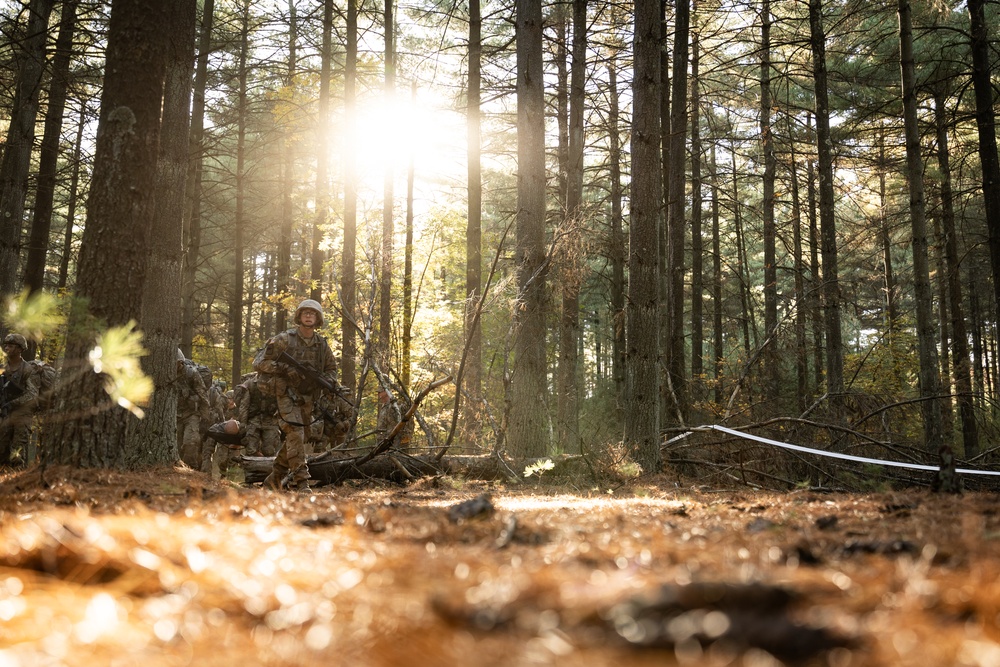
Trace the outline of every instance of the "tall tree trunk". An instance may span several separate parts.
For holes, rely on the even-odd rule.
[[[950,331],[948,290],[945,260],[945,241],[942,226],[941,215],[932,215],[929,245],[933,255],[934,265],[932,286],[932,306],[936,306],[935,318],[938,325],[936,329],[937,339],[936,343],[939,348],[938,363],[941,421],[942,438],[951,444],[953,440],[954,426],[954,414],[952,396],[952,389],[950,347],[951,332]],[[932,211],[936,208],[932,200],[928,205]]]
[[[322,304],[325,253],[322,247],[323,236],[328,218],[330,206],[329,153],[329,120],[332,47],[333,0],[323,0],[321,64],[317,135],[316,206],[311,235],[310,274],[310,298]]]
[[[246,224],[245,217],[245,204],[247,183],[246,158],[246,139],[248,119],[248,92],[247,88],[249,51],[250,9],[252,2],[248,1],[241,7],[240,46],[238,61],[238,84],[236,156],[236,181],[235,208],[233,224],[233,254],[234,270],[232,299],[230,303],[230,334],[233,360],[231,380],[234,387],[239,384],[242,374],[243,349],[244,297],[245,273],[244,266],[245,257],[244,238]]]
[[[408,391],[411,385],[411,333],[413,318],[413,296],[412,292],[413,280],[414,222],[414,194],[415,172],[415,155],[411,146],[408,162],[407,180],[403,288],[402,357],[402,366],[400,374],[404,390]],[[411,82],[411,99],[415,108],[417,99],[417,82]]]
[[[918,125],[915,64],[913,52],[911,7],[908,0],[898,0],[900,55],[907,175],[910,202],[909,211],[911,220],[914,287],[919,361],[919,381],[924,429],[925,446],[930,452],[938,451],[941,458],[941,468],[937,481],[943,491],[958,492],[960,485],[955,469],[955,462],[951,447],[943,438],[940,399],[940,379],[928,261],[928,245],[923,177],[923,163],[920,151],[920,133]]]
[[[822,287],[820,258],[820,239],[818,219],[818,206],[816,189],[815,164],[811,156],[807,161],[806,170],[807,217],[809,225],[809,297],[808,304],[813,342],[812,351],[815,389],[817,393],[822,384],[825,372],[823,336],[824,330],[824,319],[822,309]],[[811,130],[811,119],[806,123]]]
[[[316,158],[317,162],[316,179],[316,206],[311,238],[310,285],[310,298],[322,304],[323,286],[323,267],[325,260],[325,254],[322,248],[323,235],[327,224],[330,207],[329,151],[330,139],[330,113],[332,52],[333,0],[324,0],[323,5],[321,68],[317,130]]]
[[[685,371],[684,310],[684,286],[685,264],[684,250],[686,223],[685,216],[686,139],[688,123],[687,104],[689,45],[690,0],[676,0],[675,4],[670,131],[669,177],[667,203],[668,238],[667,261],[668,288],[667,293],[668,322],[666,351],[667,357],[668,403],[664,418],[666,423],[683,423],[686,419],[688,404]]]
[[[356,305],[356,247],[357,221],[356,124],[356,95],[358,48],[358,15],[357,0],[347,0],[345,89],[344,168],[345,177],[344,210],[344,230],[341,279],[342,339],[342,361],[341,365],[342,383],[352,391],[356,388],[356,365],[357,343],[355,327]]]
[[[619,98],[617,82],[617,62],[612,54],[607,65],[609,88],[608,113],[609,167],[611,212],[610,217],[610,259],[612,266],[612,275],[610,293],[612,331],[612,372],[616,410],[618,417],[622,417],[621,403],[624,396],[627,363],[626,358],[625,299],[625,239],[623,231],[623,191],[621,171],[621,138],[619,128]]]
[[[696,25],[691,34],[691,77],[690,82],[691,94],[691,181],[692,185],[691,252],[692,261],[691,272],[691,401],[698,404],[704,397],[704,332],[703,311],[704,305],[703,244],[702,234],[703,214],[702,176],[701,172],[702,150],[700,126],[701,120],[699,79],[700,49],[699,31],[697,27],[697,4],[692,0],[692,19]]]
[[[482,178],[481,155],[481,94],[482,22],[480,10],[480,0],[469,0],[468,90],[466,111],[467,133],[467,180],[468,202],[466,238],[466,295],[465,332],[468,348],[464,373],[464,388],[473,399],[465,404],[465,426],[467,433],[475,429],[478,419],[478,399],[482,391],[482,331],[479,319],[475,317],[476,306],[482,294]]]
[[[61,12],[58,35],[51,67],[51,81],[48,92],[48,105],[39,157],[39,164],[36,182],[36,194],[23,281],[25,286],[33,293],[43,288],[46,265],[46,258],[49,244],[59,149],[72,55],[73,37],[75,31],[78,0],[64,0],[61,4]]]
[[[886,175],[889,168],[885,150],[885,128],[879,128],[878,139],[879,219],[880,240],[882,248],[886,309],[886,325],[891,337],[898,321],[896,302],[896,294],[897,288],[893,269],[891,224],[889,220],[887,198]]]
[[[808,405],[809,395],[807,341],[806,339],[808,306],[805,285],[805,273],[804,250],[802,238],[802,220],[800,194],[798,176],[797,156],[794,149],[795,143],[791,141],[791,152],[789,164],[790,171],[791,207],[791,217],[793,228],[793,271],[795,302],[795,357],[797,406],[800,413],[804,412]]]
[[[381,250],[380,256],[381,262],[380,273],[378,346],[381,354],[386,362],[390,359],[391,319],[391,294],[392,280],[394,223],[393,219],[394,199],[394,167],[392,163],[392,147],[387,146],[385,161]],[[393,37],[393,0],[385,0],[384,5],[385,56],[384,61],[384,93],[386,108],[393,108],[395,93],[395,59]]]
[[[81,169],[83,135],[86,124],[86,100],[80,100],[80,112],[77,124],[77,130],[74,145],[65,228],[59,270],[58,281],[56,286],[58,290],[66,288],[69,281],[69,266],[72,253],[77,204],[79,197],[79,180]]]
[[[0,166],[0,296],[14,294],[17,290],[18,271],[21,258],[21,241],[26,193],[38,111],[42,76],[45,66],[45,53],[48,24],[54,0],[30,0],[26,30],[16,53],[17,78],[15,85],[15,93]]]
[[[724,360],[722,284],[722,265],[720,227],[720,190],[718,170],[716,156],[716,141],[711,142],[710,165],[712,212],[712,246],[713,268],[712,288],[713,314],[713,360],[714,402],[718,405],[722,405],[724,394],[722,365]]]
[[[95,321],[108,326],[125,326],[140,319],[146,277],[149,233],[158,150],[158,137],[169,25],[164,3],[147,0],[114,0],[111,9],[104,83],[94,165],[75,295],[87,301],[86,312],[76,311],[70,316],[62,383],[56,388],[56,410],[63,418],[46,431],[41,460],[46,464],[65,464],[83,467],[120,467],[133,464],[135,459],[126,450],[127,411],[109,400],[104,388],[105,375],[87,371],[96,336]]]
[[[838,397],[844,392],[843,349],[840,316],[840,288],[839,284],[834,192],[833,181],[834,175],[826,58],[826,46],[822,18],[822,0],[809,0],[809,13],[815,94],[816,139],[817,143],[819,187],[819,210],[822,264],[822,287],[824,318],[826,334],[826,375],[827,391],[831,398]]]
[[[508,445],[513,456],[541,456],[547,453],[546,423],[547,419],[546,353],[545,344],[545,260],[544,237],[545,207],[545,154],[541,0],[516,0],[518,191],[515,264],[517,268],[518,298],[514,317],[515,365],[512,387],[512,407]]]
[[[771,11],[770,0],[762,0],[760,15],[761,28],[760,93],[760,137],[764,168],[762,183],[763,270],[764,322],[764,333],[765,341],[776,334],[778,322],[777,307],[776,229],[775,222],[775,190],[776,162],[771,114],[772,105],[771,82]],[[771,340],[762,354],[765,397],[775,398],[780,395],[781,383],[781,367],[777,341]]]
[[[634,32],[633,117],[631,141],[632,171],[631,221],[629,228],[629,280],[626,307],[626,385],[623,403],[625,415],[624,444],[629,455],[647,474],[657,473],[662,465],[659,434],[660,418],[659,411],[660,401],[658,361],[659,345],[659,255],[649,251],[657,246],[663,191],[659,166],[660,108],[660,0],[637,0],[634,9]]]
[[[149,465],[170,463],[178,459],[176,431],[177,384],[176,353],[180,336],[180,292],[182,253],[182,226],[185,202],[184,193],[188,164],[190,109],[197,15],[197,0],[180,0],[169,5],[169,45],[165,79],[159,150],[146,279],[140,325],[144,333],[144,345],[150,354],[142,359],[144,372],[154,380],[154,392],[144,418],[133,423],[124,457],[125,467],[140,468]]]
[[[191,358],[196,314],[196,279],[199,262],[201,239],[201,209],[203,162],[205,154],[204,137],[205,98],[214,14],[214,0],[204,0],[201,23],[198,39],[198,52],[192,96],[192,109],[190,125],[190,161],[187,178],[186,197],[189,206],[184,225],[184,261],[182,269],[182,286],[181,349],[187,358]]]
[[[955,385],[962,429],[964,457],[969,459],[978,455],[980,448],[973,393],[968,335],[963,306],[963,292],[961,282],[961,269],[954,210],[945,104],[946,93],[939,88],[935,93],[935,114],[938,149],[938,166],[941,176],[942,229],[944,236],[945,273],[947,281],[950,311],[952,358]]]
[[[570,80],[566,212],[571,250],[567,253],[562,272],[562,308],[560,321],[558,411],[559,444],[567,449],[579,440],[579,377],[578,346],[580,342],[579,294],[584,266],[583,259],[577,251],[583,223],[584,142],[585,138],[584,118],[587,30],[587,0],[573,0],[573,35]]]
[[[740,300],[741,313],[740,322],[742,331],[744,348],[744,357],[749,358],[756,343],[751,341],[751,320],[753,316],[753,311],[751,307],[747,274],[748,269],[739,192],[739,173],[736,160],[737,155],[735,141],[731,139],[733,222],[733,230],[736,247],[736,271]],[[754,336],[756,339],[756,327],[752,326]]]
[[[995,113],[994,71],[991,66],[990,44],[985,9],[987,0],[968,0],[967,5],[970,16],[970,34],[972,65],[972,80],[975,96],[976,122],[978,134],[978,144],[982,175],[982,186],[992,268],[996,307],[1000,312],[1000,159],[998,153]]]
[[[295,157],[293,135],[293,131],[290,127],[285,130],[282,158],[282,199],[281,222],[277,255],[276,291],[283,297],[292,291],[291,274],[291,252],[294,215],[293,193],[295,182]],[[297,75],[297,54],[298,24],[295,0],[288,0],[289,21],[288,50],[288,59],[285,86],[294,91]],[[279,298],[276,310],[276,331],[284,331],[288,326],[288,311],[283,300]]]

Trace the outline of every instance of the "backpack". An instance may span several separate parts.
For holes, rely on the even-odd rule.
[[[33,374],[38,378],[39,390],[39,396],[37,400],[37,409],[42,410],[50,408],[53,396],[53,392],[58,376],[58,372],[55,367],[41,360],[36,359],[26,362],[31,365]]]

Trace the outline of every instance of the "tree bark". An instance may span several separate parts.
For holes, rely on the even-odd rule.
[[[125,468],[140,468],[176,461],[178,457],[176,431],[177,425],[176,352],[180,336],[180,293],[182,250],[182,224],[184,213],[184,193],[188,161],[191,92],[197,12],[197,0],[179,0],[170,5],[168,63],[166,68],[159,152],[148,258],[148,270],[140,325],[144,333],[144,345],[150,353],[143,360],[143,371],[154,380],[154,392],[144,418],[133,423],[124,457]]]
[[[48,24],[54,0],[31,0],[28,6],[28,19],[23,39],[17,48],[15,65],[18,73],[15,85],[15,93],[0,166],[0,295],[11,295],[18,291],[18,271],[21,258],[21,238],[28,178],[33,147],[42,76],[45,66],[45,53]]]
[[[23,280],[24,285],[33,293],[43,288],[47,264],[46,260],[49,244],[59,149],[72,56],[73,36],[75,31],[78,0],[64,0],[61,4],[61,11],[58,35],[51,67],[51,81],[48,92],[48,104],[39,156],[39,165],[36,180],[36,194]]]
[[[84,467],[123,467],[131,461],[126,451],[127,410],[109,403],[102,374],[89,372],[89,358],[99,326],[125,326],[140,319],[146,277],[149,234],[157,160],[161,104],[169,22],[164,2],[145,0],[114,0],[111,10],[104,84],[94,166],[75,295],[87,301],[87,308],[75,311],[70,318],[62,382],[55,391],[56,411],[62,418],[46,431],[42,459],[47,464],[66,464]]]
[[[838,268],[834,189],[833,184],[834,173],[828,92],[828,82],[826,58],[826,42],[822,18],[822,0],[809,0],[809,15],[811,34],[810,40],[813,57],[813,75],[815,87],[816,123],[819,187],[819,211],[822,261],[822,282],[823,306],[826,337],[826,373],[827,393],[836,400],[844,391],[843,351],[840,310],[840,292]]]
[[[379,313],[378,344],[380,360],[384,368],[389,368],[392,318],[392,303],[391,299],[393,262],[394,210],[394,166],[392,162],[392,147],[386,146],[383,198],[383,208],[379,279]],[[393,108],[395,94],[395,55],[393,39],[393,0],[384,0],[384,95],[386,108]]]
[[[938,89],[935,95],[935,115],[938,145],[938,166],[941,177],[942,229],[944,236],[944,253],[951,331],[952,364],[963,438],[963,456],[968,460],[980,454],[978,430],[975,413],[968,334],[964,313],[960,258],[955,220],[947,125],[945,117],[945,91]]]
[[[184,224],[184,261],[182,269],[182,286],[181,349],[187,358],[191,358],[196,314],[196,281],[201,247],[201,208],[203,161],[205,156],[204,135],[205,101],[208,72],[208,58],[210,53],[214,14],[214,0],[204,0],[198,43],[198,51],[192,95],[192,109],[190,125],[190,162],[187,175],[186,198],[189,207]]]
[[[355,332],[356,290],[357,181],[356,166],[356,99],[358,44],[358,17],[357,0],[348,0],[347,4],[345,84],[344,173],[345,186],[344,199],[344,220],[341,282],[342,338],[341,381],[353,394],[357,385],[356,370],[357,341]]]
[[[761,149],[763,155],[764,171],[762,179],[763,274],[764,318],[764,340],[774,335],[778,326],[777,301],[776,232],[775,217],[775,192],[776,162],[771,112],[773,104],[771,90],[771,9],[770,0],[762,0],[760,14],[761,29],[760,90],[759,120]],[[776,341],[765,347],[763,361],[764,390],[766,396],[774,398],[780,395],[781,379],[778,346]]]
[[[702,159],[700,92],[700,32],[697,27],[697,3],[692,0],[692,20],[696,25],[691,32],[691,76],[690,80],[691,112],[691,199],[692,203],[691,220],[691,381],[691,402],[698,405],[704,398],[704,274],[703,242],[702,233],[703,222]]]
[[[621,425],[622,412],[621,403],[624,396],[627,365],[626,358],[625,297],[625,272],[626,242],[623,230],[623,191],[621,169],[621,138],[619,128],[619,98],[617,82],[617,63],[613,54],[607,65],[609,86],[608,117],[610,200],[610,258],[612,266],[611,292],[610,296],[612,332],[612,375],[614,383],[616,412]]]
[[[513,321],[514,333],[515,365],[512,386],[512,408],[508,441],[512,455],[522,457],[541,456],[547,453],[547,406],[545,328],[545,260],[544,237],[545,207],[545,154],[541,0],[517,0],[516,4],[518,192],[515,259],[518,293]]]
[[[941,457],[941,469],[937,481],[945,491],[957,492],[960,485],[955,469],[955,461],[950,445],[943,438],[940,399],[940,379],[928,260],[928,240],[923,179],[923,170],[917,112],[916,77],[913,50],[911,6],[909,0],[898,0],[901,73],[906,154],[907,180],[909,192],[912,239],[913,269],[919,362],[919,382],[924,430],[925,447],[931,452],[938,451]]]
[[[978,144],[982,175],[982,186],[991,260],[996,309],[1000,313],[1000,158],[998,154],[995,114],[995,95],[993,81],[994,72],[991,66],[989,34],[985,10],[986,0],[968,0],[967,5],[970,16],[970,34],[972,65],[972,80],[975,97],[975,112],[978,137]]]
[[[239,384],[243,371],[243,351],[244,295],[246,274],[244,269],[245,253],[244,237],[246,228],[245,209],[248,177],[246,167],[246,139],[249,113],[248,100],[250,10],[252,2],[247,0],[240,8],[238,71],[237,133],[236,142],[235,205],[233,224],[233,290],[230,305],[230,338],[232,353],[232,365],[231,380],[234,387]]]
[[[630,457],[649,475],[658,472],[662,464],[659,445],[660,407],[659,372],[659,254],[650,250],[657,247],[663,197],[660,165],[660,4],[658,0],[637,0],[635,7],[633,50],[634,56],[633,93],[631,217],[629,229],[629,278],[626,308],[626,381],[624,400],[625,425],[624,444]]]
[[[584,171],[584,119],[587,34],[587,0],[573,0],[573,33],[570,74],[566,212],[569,252],[565,253],[560,283],[562,287],[562,303],[560,325],[557,406],[558,442],[567,451],[577,451],[573,445],[579,442],[579,370],[578,349],[580,338],[579,298],[584,268],[584,259],[578,249],[582,231]]]
[[[684,248],[686,224],[685,213],[686,140],[688,123],[687,104],[689,49],[690,0],[676,0],[675,4],[670,125],[669,174],[667,205],[667,294],[666,367],[668,383],[664,422],[669,424],[684,423],[688,409],[685,363],[684,316],[684,286],[685,264]]]
[[[295,178],[295,154],[292,128],[288,127],[285,131],[282,157],[283,177],[281,223],[279,241],[277,251],[276,290],[280,297],[276,309],[275,330],[284,332],[288,327],[288,311],[284,304],[284,297],[292,292],[291,271],[291,260],[292,238],[295,211],[293,197]],[[285,86],[294,91],[297,79],[297,57],[298,21],[295,0],[288,0],[289,23],[287,72]]]
[[[482,392],[482,331],[480,321],[475,315],[476,306],[482,294],[482,177],[481,154],[481,94],[482,24],[480,0],[469,0],[468,90],[466,111],[467,133],[467,180],[468,202],[466,236],[466,270],[465,335],[468,342],[468,348],[463,387],[474,400],[466,402],[464,414],[466,430],[472,432],[478,424],[478,407],[476,403]]]

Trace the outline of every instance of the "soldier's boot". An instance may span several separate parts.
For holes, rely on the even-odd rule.
[[[288,480],[283,487],[289,491],[310,491],[309,483],[310,477],[306,466],[303,465],[298,467],[288,475]]]
[[[282,482],[288,471],[286,467],[274,464],[271,472],[265,479],[263,483],[263,488],[278,491],[282,491]]]

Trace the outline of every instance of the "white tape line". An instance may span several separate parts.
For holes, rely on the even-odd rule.
[[[939,471],[939,466],[924,465],[874,459],[865,457],[861,457],[823,450],[814,449],[782,442],[769,439],[717,425],[706,425],[692,428],[691,431],[710,430],[717,430],[733,436],[751,440],[787,449],[829,457],[858,462],[928,471]],[[969,474],[1000,476],[1000,471],[990,471],[959,468],[956,473]]]

